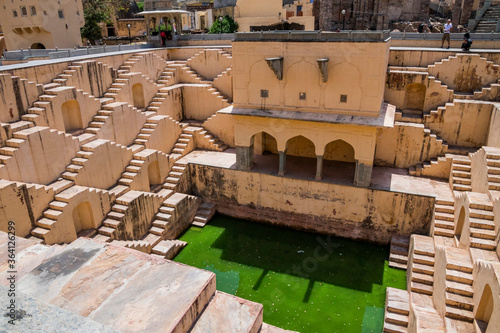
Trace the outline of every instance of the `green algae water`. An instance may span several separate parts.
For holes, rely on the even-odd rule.
[[[191,227],[180,239],[189,243],[174,260],[196,267],[212,271],[216,274],[217,290],[263,304],[264,308],[264,322],[289,330],[294,330],[302,333],[317,332],[382,332],[384,315],[385,291],[387,286],[406,290],[405,271],[388,268],[389,248],[340,238],[303,232],[216,215],[205,228]]]

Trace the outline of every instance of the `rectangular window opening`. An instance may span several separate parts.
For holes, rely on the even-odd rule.
[[[27,16],[27,11],[26,7],[22,6],[24,7],[21,7],[21,15],[23,16]]]
[[[62,18],[63,20],[64,16],[63,10],[58,10],[58,15],[61,20]]]
[[[347,103],[347,95],[340,95],[340,102],[343,103]]]
[[[262,98],[267,98],[269,97],[269,93],[268,90],[266,90],[262,89],[260,92],[261,99]]]
[[[16,10],[13,10],[13,17],[18,17],[18,14]]]
[[[36,13],[36,8],[33,6],[30,7],[31,15],[34,16],[38,13]]]

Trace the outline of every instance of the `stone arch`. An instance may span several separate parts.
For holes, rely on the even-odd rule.
[[[141,83],[137,83],[132,86],[133,103],[134,107],[138,108],[139,109],[144,109],[146,105],[145,104],[144,89],[142,84]]]
[[[423,111],[424,107],[426,91],[426,85],[419,83],[412,83],[407,85],[405,90],[404,109],[408,109],[421,110]]]
[[[148,166],[148,178],[150,187],[153,186],[158,185],[162,183],[162,180],[160,176],[160,172],[159,165],[158,161],[152,161]]]
[[[316,173],[316,164],[317,160],[314,142],[302,135],[297,135],[287,140],[286,145],[286,149],[282,158],[284,160],[280,166],[279,174],[284,176],[285,170],[290,176],[299,177],[310,177],[314,178]]]
[[[82,119],[80,107],[78,101],[74,100],[70,100],[63,103],[61,107],[65,130],[68,133],[77,131],[83,129]]]
[[[73,222],[75,229],[76,233],[80,232],[80,231],[88,229],[95,228],[94,219],[92,209],[89,201],[85,201],[74,208],[72,214]]]
[[[493,310],[494,305],[493,300],[493,295],[490,285],[486,284],[483,290],[476,313],[475,318],[477,320],[479,320],[485,323],[489,323]]]
[[[297,135],[287,140],[286,145],[286,151],[287,155],[297,156],[304,157],[316,158],[315,148],[315,144],[309,139],[301,135]]]
[[[34,43],[31,45],[31,49],[46,49],[46,47],[41,43]]]
[[[346,162],[355,163],[355,151],[352,145],[343,140],[339,139],[338,140],[332,141],[325,146],[323,157],[324,160],[332,160]]]
[[[278,154],[278,148],[277,141],[274,136],[268,133],[263,131],[255,134],[251,138],[250,143],[254,148],[254,154],[263,155]]]
[[[465,211],[465,207],[462,207],[460,211],[460,212],[455,230],[455,237],[456,237],[459,242],[464,228],[466,212]]]

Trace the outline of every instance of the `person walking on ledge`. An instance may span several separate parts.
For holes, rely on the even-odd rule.
[[[441,48],[443,48],[445,40],[447,41],[448,45],[447,49],[451,48],[450,47],[450,36],[451,30],[453,26],[450,18],[444,26],[444,32],[442,38],[442,43]]]

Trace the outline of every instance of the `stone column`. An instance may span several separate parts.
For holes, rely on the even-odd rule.
[[[317,158],[317,166],[315,180],[319,181],[322,179],[323,173],[323,157],[322,155],[318,155]]]
[[[249,147],[239,146],[236,147],[236,161],[237,169],[240,170],[245,171],[249,171],[252,169],[253,165],[254,150],[253,145]]]
[[[320,16],[319,21],[319,26],[320,30],[329,31],[331,30],[331,25],[333,10],[333,1],[331,0],[322,0],[320,3],[320,8],[319,12]]]
[[[354,181],[353,185],[359,187],[369,187],[371,182],[372,171],[373,165],[370,163],[363,162],[356,160],[356,167],[355,172]]]
[[[286,171],[286,151],[279,151],[279,170],[278,175],[280,176],[284,176]]]

